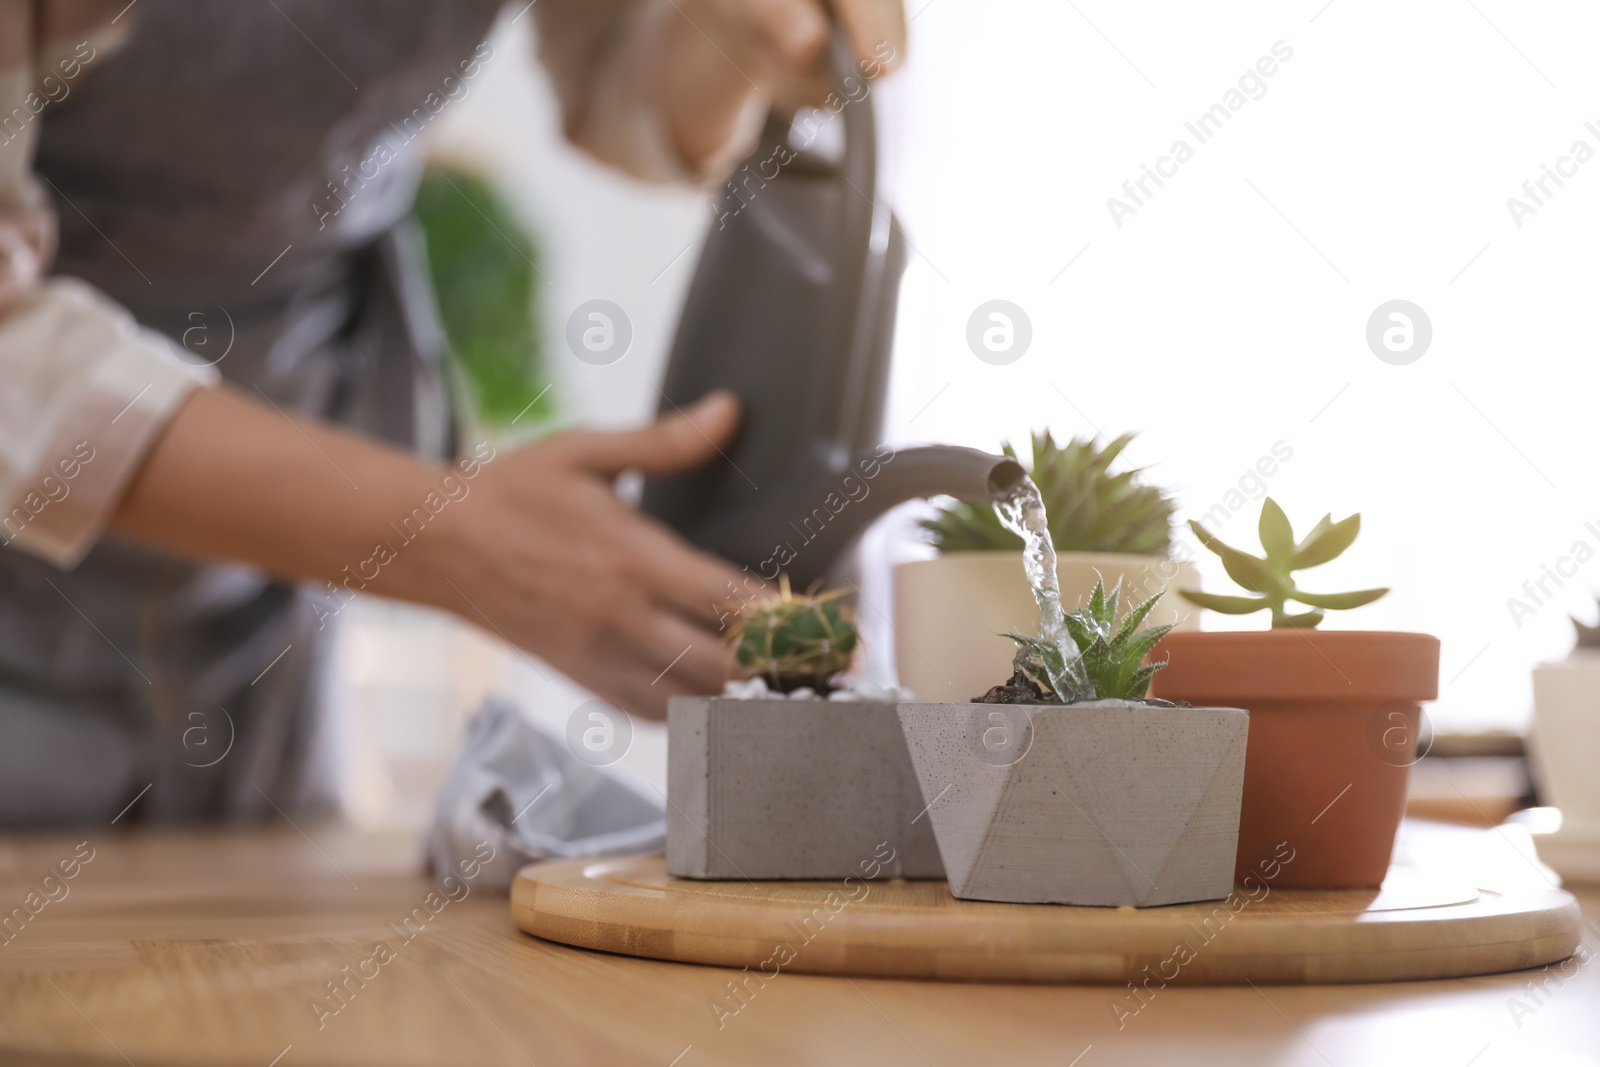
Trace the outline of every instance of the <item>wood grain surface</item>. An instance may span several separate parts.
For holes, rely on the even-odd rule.
[[[1410,868],[1393,868],[1381,891],[1278,889],[1261,882],[1222,901],[1139,909],[988,903],[956,900],[942,881],[703,882],[670,878],[660,856],[537,864],[521,871],[512,890],[512,911],[520,928],[543,938],[602,951],[748,969],[756,986],[782,971],[840,975],[1019,982],[1131,982],[1152,991],[1181,976],[1186,983],[1326,983],[1453,977],[1538,966],[1569,958],[1579,943],[1582,917],[1571,894],[1545,886],[1506,896]]]
[[[1597,940],[1587,924],[1584,957],[1539,970],[1453,980],[1325,986],[1200,986],[1181,978],[1141,1000],[1124,986],[970,983],[817,976],[787,971],[739,999],[729,997],[730,970],[593,952],[544,941],[516,930],[505,896],[478,890],[446,906],[404,944],[391,927],[436,888],[422,873],[418,842],[305,826],[306,837],[280,821],[277,829],[155,833],[112,828],[87,834],[0,838],[0,908],[20,903],[86,838],[96,855],[0,951],[0,1065],[24,1067],[206,1065],[210,1067],[628,1065],[667,1067],[868,1064],[878,1067],[1130,1067],[1134,1065],[1336,1067],[1500,1067],[1542,1063],[1570,1067],[1600,1063],[1600,973],[1590,961]],[[1454,864],[1533,884],[1544,879],[1509,833],[1425,828],[1412,834],[1430,871]],[[361,965],[379,939],[394,943],[394,958],[321,1020],[313,1005],[327,1002],[326,983]],[[1600,893],[1579,892],[1590,920],[1600,916]]]

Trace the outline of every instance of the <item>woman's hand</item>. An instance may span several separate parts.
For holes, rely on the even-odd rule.
[[[856,56],[865,66],[855,73],[876,76],[896,67],[905,47],[906,24],[902,0],[724,0],[675,0],[674,4],[692,33],[715,45],[722,58],[721,66],[748,78],[768,101],[787,108],[821,105],[835,80],[828,51],[831,28],[829,9],[833,10]]]
[[[674,694],[719,692],[728,675],[727,626],[740,602],[731,592],[749,577],[730,564],[693,549],[668,530],[619,501],[612,486],[617,475],[628,470],[658,475],[723,460],[719,453],[737,427],[738,406],[731,394],[721,393],[640,430],[618,433],[570,431],[495,459],[485,466],[459,507],[442,515],[442,564],[434,553],[439,575],[449,583],[442,600],[467,619],[503,635],[627,710],[652,718],[664,717],[667,698]]]
[[[679,151],[690,162],[713,158],[726,146],[740,115],[752,100],[788,109],[823,105],[835,80],[827,50],[830,32],[829,10],[834,12],[859,61],[855,75],[869,80],[897,68],[905,51],[906,21],[902,0],[697,0],[657,0],[670,7],[659,8],[654,67]]]
[[[734,397],[714,394],[686,412],[622,434],[570,431],[516,451],[469,448],[467,466],[433,467],[390,447],[307,420],[292,417],[231,389],[199,389],[188,398],[144,462],[111,519],[116,531],[181,555],[254,564],[282,578],[314,580],[326,593],[319,615],[334,615],[356,591],[442,606],[528,650],[630,712],[659,719],[673,693],[718,693],[727,674],[726,624],[759,585],[753,577],[691,547],[617,498],[612,482],[622,470],[664,473],[716,461],[739,421]]]

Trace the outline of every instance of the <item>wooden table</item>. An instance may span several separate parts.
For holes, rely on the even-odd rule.
[[[24,903],[45,875],[86,839],[94,855],[27,920],[0,934],[0,1036],[0,1063],[8,1065],[418,1065],[582,1064],[696,1067],[703,1064],[1048,1065],[1055,1067],[1174,1064],[1492,1067],[1513,1064],[1600,1065],[1600,972],[1590,954],[1600,949],[1600,892],[1578,889],[1590,926],[1582,961],[1552,970],[1437,982],[1310,988],[1164,988],[1119,1030],[1113,1005],[1127,989],[922,983],[780,974],[719,1024],[711,1006],[734,972],[586,952],[535,940],[514,930],[504,897],[476,890],[441,907],[405,941],[388,925],[425,903],[431,883],[420,875],[416,842],[363,836],[335,828],[303,834],[282,824],[274,828],[208,832],[108,832],[0,840],[0,912]],[[1481,831],[1472,846],[1505,871],[1536,872],[1508,837]],[[346,981],[344,1002],[329,998],[326,982]],[[373,958],[380,939],[393,946],[386,962]]]

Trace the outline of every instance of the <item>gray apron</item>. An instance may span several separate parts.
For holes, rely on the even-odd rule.
[[[54,186],[62,238],[56,271],[94,284],[252,396],[443,459],[455,448],[443,358],[419,241],[404,221],[421,169],[424,132],[448,93],[461,93],[461,66],[491,28],[499,0],[464,2],[278,0],[274,3],[221,4],[204,0],[143,0],[126,45],[93,61],[82,84],[44,116],[36,167]],[[326,636],[304,592],[243,567],[198,565],[108,536],[70,573],[11,550],[0,550],[0,827],[109,821],[138,797],[120,821],[255,817],[323,807],[328,776],[311,758],[319,753],[318,676]]]

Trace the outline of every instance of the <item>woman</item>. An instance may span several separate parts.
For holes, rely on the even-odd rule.
[[[611,487],[619,471],[665,472],[716,459],[739,414],[726,395],[632,433],[567,432],[512,454],[457,447],[418,242],[402,223],[420,174],[423,129],[487,63],[498,0],[204,3],[192,0],[0,0],[0,539],[0,824],[109,821],[136,799],[128,820],[247,816],[313,803],[309,760],[318,750],[312,683],[328,618],[356,589],[446,608],[519,644],[626,709],[659,718],[670,694],[716,689],[724,672],[715,604],[736,572],[622,506]],[[538,0],[513,17],[537,26],[540,53],[561,98],[568,137],[601,159],[647,179],[694,181],[717,177],[744,153],[766,107],[821,99],[829,15],[818,0]],[[861,55],[886,41],[901,52],[904,16],[896,0],[838,0],[833,8]],[[183,741],[199,727],[232,737],[230,755],[214,762]]]

